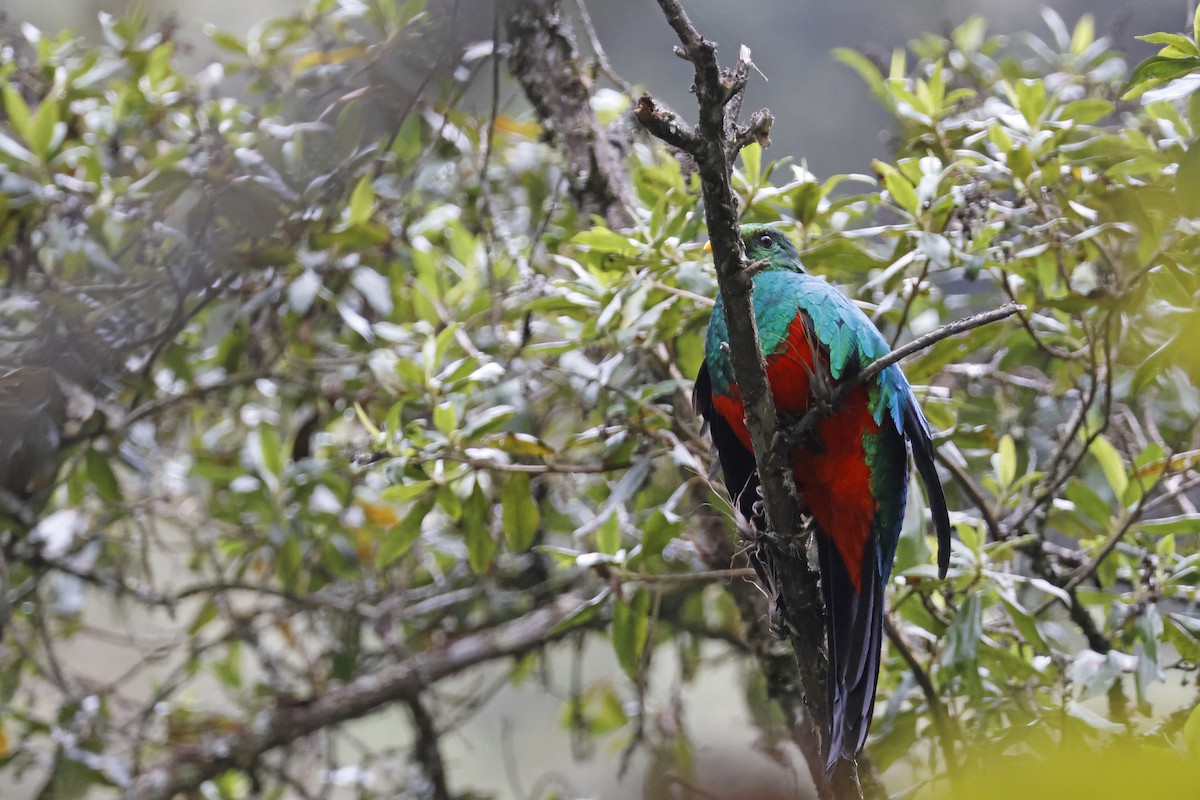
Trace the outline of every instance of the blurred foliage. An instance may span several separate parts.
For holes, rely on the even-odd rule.
[[[90,47],[66,34],[7,28],[0,46],[3,110],[0,120],[0,541],[3,553],[0,668],[0,773],[63,798],[122,787],[170,752],[252,723],[256,712],[299,701],[544,606],[567,591],[588,595],[571,637],[607,637],[622,673],[571,689],[561,717],[581,754],[598,742],[651,754],[653,780],[694,772],[683,707],[645,707],[652,660],[676,657],[688,683],[715,657],[746,660],[745,703],[769,746],[788,740],[741,640],[745,628],[721,583],[694,574],[743,564],[710,564],[703,526],[728,508],[688,401],[716,282],[703,257],[696,182],[667,151],[642,138],[627,148],[639,223],[627,232],[597,227],[566,204],[559,159],[525,119],[468,115],[459,101],[475,81],[502,68],[489,41],[446,55],[437,47],[445,9],[418,1],[321,2],[258,27],[246,41],[215,31],[226,60],[193,76],[179,72],[172,28],[104,17],[105,43]],[[800,243],[807,268],[847,288],[894,341],[927,332],[956,317],[1015,298],[1026,307],[1020,319],[940,342],[905,366],[935,427],[958,538],[948,579],[935,580],[919,489],[912,491],[890,606],[900,635],[887,651],[870,757],[894,791],[917,791],[948,776],[1070,762],[1083,750],[1148,753],[1119,763],[1164,777],[1200,746],[1194,699],[1200,624],[1195,614],[1199,481],[1200,116],[1195,35],[1146,37],[1165,49],[1132,72],[1084,17],[1071,29],[1048,13],[1049,36],[1004,43],[973,18],[946,37],[927,35],[882,65],[847,50],[834,53],[897,118],[896,158],[826,180],[748,147],[734,178],[746,221],[781,221]],[[206,797],[294,796],[290,785],[351,787],[356,797],[427,796],[428,784],[405,742],[366,745],[336,726],[312,737],[328,744],[208,782]],[[511,681],[548,681],[549,647],[512,660]],[[457,727],[479,700],[444,695],[438,730]],[[603,89],[596,108],[618,118],[628,99]],[[1186,696],[1156,701],[1168,675]]]

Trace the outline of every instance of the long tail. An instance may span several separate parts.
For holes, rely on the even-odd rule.
[[[909,402],[904,405],[904,428],[912,449],[915,465],[925,487],[938,541],[938,561],[939,577],[945,577],[949,565],[951,532],[947,507],[940,480],[937,474],[930,428],[919,406],[910,393]]]
[[[856,588],[833,540],[822,533],[817,540],[829,651],[829,672],[827,682],[829,723],[826,770],[830,772],[839,758],[853,759],[864,746],[871,723],[880,662],[886,580],[879,574],[877,554],[871,546],[864,557],[861,590]]]

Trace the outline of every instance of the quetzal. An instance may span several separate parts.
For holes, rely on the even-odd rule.
[[[909,474],[906,438],[911,444],[916,467],[925,485],[939,542],[939,574],[944,577],[948,564],[950,527],[945,501],[935,466],[929,426],[899,366],[893,364],[851,392],[818,421],[794,453],[793,470],[802,508],[815,520],[829,659],[828,694],[827,769],[839,758],[853,758],[863,747],[871,721],[881,653],[885,591],[904,515]],[[887,343],[869,318],[834,286],[805,272],[793,241],[771,226],[747,225],[740,231],[747,258],[767,265],[753,276],[753,306],[767,376],[781,420],[801,417],[810,406],[814,376],[829,390],[890,351]],[[709,425],[729,493],[745,517],[761,525],[755,513],[759,482],[742,400],[727,346],[728,331],[723,304],[718,297],[708,326],[705,360],[695,382],[694,405]]]

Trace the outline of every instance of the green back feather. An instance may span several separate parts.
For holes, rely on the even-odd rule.
[[[750,261],[766,261],[769,265],[753,277],[753,304],[763,356],[768,356],[780,349],[797,314],[803,314],[810,334],[819,345],[831,376],[836,381],[886,355],[890,348],[874,324],[852,301],[827,282],[804,271],[794,245],[786,236],[767,226],[743,226],[742,239]],[[879,503],[875,524],[879,573],[886,581],[890,571],[907,496],[908,457],[904,442],[905,409],[916,400],[898,365],[891,365],[867,384],[869,409],[876,423],[884,428],[877,434],[864,436],[863,444],[872,478],[872,493]],[[727,348],[728,331],[722,299],[718,296],[710,321],[706,343],[706,356],[714,394],[729,396],[736,382]]]
[[[797,251],[791,240],[770,226],[743,226],[742,239],[750,261],[766,261],[769,265],[753,277],[753,303],[763,356],[769,356],[780,348],[796,315],[802,312],[806,317],[810,333],[826,353],[830,375],[835,381],[889,353],[887,343],[871,321],[852,301],[827,282],[804,271]],[[911,391],[899,368],[893,365],[868,384],[871,412],[877,423],[881,425],[885,416],[891,417],[898,431],[903,430],[903,414],[906,403],[912,402]],[[722,299],[719,295],[710,320],[706,344],[707,358],[715,393],[728,396],[735,382],[728,352],[721,344],[728,341],[728,331]]]

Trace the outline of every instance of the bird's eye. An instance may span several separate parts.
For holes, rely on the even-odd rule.
[[[771,247],[773,244],[773,240],[772,236],[768,233],[762,233],[758,238],[758,242],[761,246],[766,247]]]

